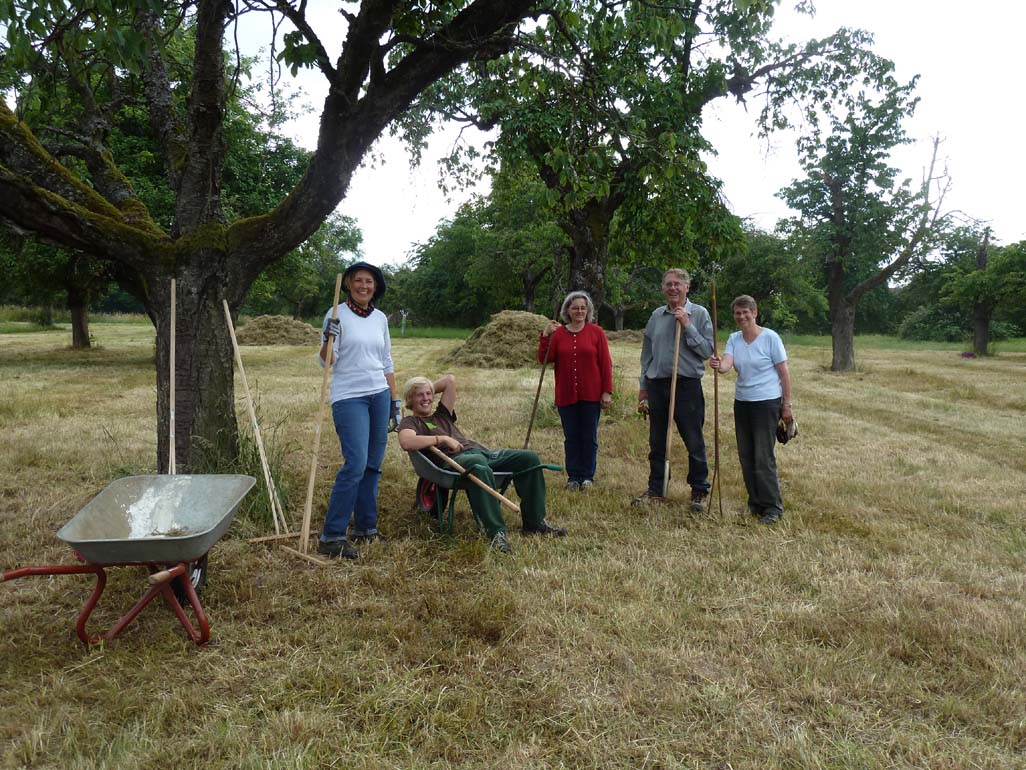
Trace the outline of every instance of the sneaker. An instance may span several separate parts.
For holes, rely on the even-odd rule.
[[[708,496],[708,491],[697,489],[692,489],[691,502],[690,508],[694,512],[701,512],[705,510],[704,502]]]
[[[493,537],[490,544],[491,549],[504,553],[512,553],[512,548],[504,531],[498,531]]]
[[[758,520],[762,523],[768,525],[774,524],[780,521],[782,517],[782,512],[775,510],[767,510],[758,515]]]
[[[666,501],[666,498],[651,491],[647,491],[637,497],[636,497],[631,500],[631,505],[636,506],[642,506],[647,505],[650,503],[662,503]]]
[[[588,491],[594,487],[594,482],[591,480],[585,480],[581,482],[580,487],[582,491]]]
[[[581,484],[575,480],[571,480],[567,482],[566,487],[567,490],[572,492],[575,491],[579,491],[581,488]]]
[[[341,558],[354,560],[359,558],[359,552],[345,539],[329,542],[319,541],[317,550],[319,554],[334,558]]]
[[[550,535],[558,537],[563,537],[567,535],[567,529],[562,527],[556,526],[543,519],[537,527],[532,529],[524,528],[521,534],[528,535]]]

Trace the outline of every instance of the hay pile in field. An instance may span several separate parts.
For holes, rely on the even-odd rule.
[[[264,315],[253,318],[237,331],[237,338],[240,345],[316,345],[320,339],[320,335],[317,329],[307,323],[285,316],[272,316]]]
[[[485,368],[516,368],[537,364],[538,337],[549,321],[543,316],[527,312],[506,310],[493,315],[487,324],[478,328],[462,345],[450,354],[448,361],[455,364]]]
[[[619,331],[607,331],[607,339],[611,342],[617,341],[621,342],[642,343],[644,333],[643,330],[621,330]]]

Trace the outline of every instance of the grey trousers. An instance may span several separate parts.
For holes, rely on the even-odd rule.
[[[781,398],[751,402],[734,400],[735,433],[739,458],[748,495],[748,506],[751,513],[758,515],[772,511],[783,513],[783,506],[775,460],[776,427],[780,417]]]

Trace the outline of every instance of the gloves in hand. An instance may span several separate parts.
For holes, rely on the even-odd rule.
[[[339,318],[330,318],[326,321],[322,337],[322,344],[327,341],[329,335],[336,339],[338,339],[341,335],[341,323]]]
[[[402,419],[401,412],[402,401],[397,399],[392,401],[391,408],[388,431],[393,432],[397,431],[399,423]]]
[[[643,419],[647,420],[649,413],[649,406],[648,401],[649,400],[645,399],[638,402],[637,412],[641,415]]]

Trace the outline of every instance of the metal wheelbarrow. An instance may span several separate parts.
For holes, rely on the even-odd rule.
[[[210,639],[210,627],[197,593],[206,575],[206,560],[209,550],[227,531],[242,499],[255,484],[255,478],[243,475],[146,475],[121,478],[109,484],[57,532],[57,536],[71,547],[81,564],[26,567],[4,571],[1,582],[34,575],[95,574],[97,583],[77,619],[76,633],[86,646],[114,638],[157,596],[161,594],[192,640],[201,645]],[[99,636],[88,634],[85,626],[107,583],[106,567],[141,566],[148,570],[148,588],[142,597],[110,630]],[[190,605],[196,618],[195,627],[182,606]]]

